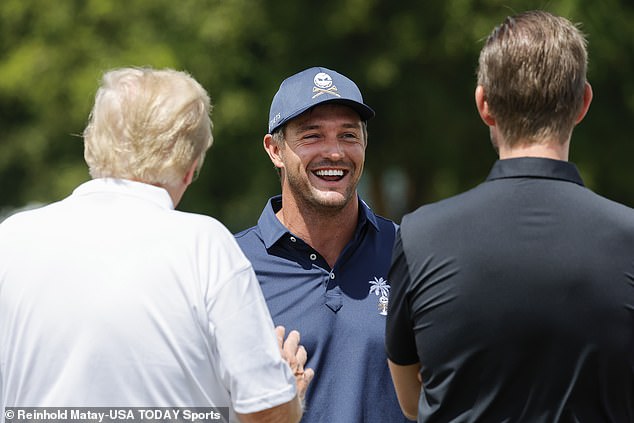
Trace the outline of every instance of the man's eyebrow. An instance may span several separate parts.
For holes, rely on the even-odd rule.
[[[304,131],[316,129],[320,128],[320,125],[316,124],[302,124],[298,128],[297,127],[298,131]]]
[[[323,125],[315,124],[303,124],[298,127],[299,130],[307,130],[320,128]],[[351,122],[347,122],[349,123],[344,123],[340,125],[341,127],[348,128],[360,128],[360,124],[359,123]]]
[[[296,129],[297,132],[303,132],[318,129],[322,127],[322,125],[318,124],[311,123],[308,123],[304,124],[300,124]],[[361,125],[357,122],[348,122],[340,125],[341,128],[348,129],[356,129],[361,130]]]

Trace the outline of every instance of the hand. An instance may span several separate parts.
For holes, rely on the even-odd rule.
[[[307,388],[314,376],[314,369],[305,369],[304,366],[307,360],[307,353],[304,347],[299,344],[300,340],[300,335],[298,331],[294,330],[289,333],[287,338],[284,341],[285,329],[282,325],[275,328],[275,329],[282,357],[287,361],[296,378],[297,392],[298,397],[303,404],[304,399]]]

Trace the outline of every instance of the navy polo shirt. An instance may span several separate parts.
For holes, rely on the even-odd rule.
[[[236,240],[252,263],[275,324],[285,326],[287,330],[298,329],[301,334],[301,341],[308,353],[307,367],[313,368],[316,374],[307,392],[305,413],[302,422],[346,423],[406,421],[399,407],[387,365],[384,344],[385,318],[389,285],[387,278],[396,228],[393,222],[375,215],[363,201],[359,199],[359,219],[353,238],[345,248],[332,269],[321,255],[297,236],[290,232],[274,215],[281,207],[281,195],[270,199],[255,226],[236,235]]]

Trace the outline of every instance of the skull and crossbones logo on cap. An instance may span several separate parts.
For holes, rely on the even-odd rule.
[[[337,97],[341,97],[337,92],[337,87],[333,83],[331,76],[324,72],[320,72],[314,76],[314,82],[313,93],[315,93],[312,98],[315,98],[323,94],[330,94]]]

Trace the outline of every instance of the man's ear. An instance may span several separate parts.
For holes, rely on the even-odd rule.
[[[281,149],[277,142],[274,141],[271,134],[265,134],[263,141],[263,146],[274,166],[278,168],[283,168],[283,163],[280,152]]]
[[[586,81],[585,85],[583,101],[583,105],[575,121],[575,125],[581,122],[585,116],[590,106],[593,97],[593,93],[591,85]]]
[[[188,171],[186,173],[183,178],[183,182],[186,187],[190,185],[193,181],[195,177],[197,171],[198,163],[198,159],[196,159],[190,167]]]
[[[488,126],[495,126],[496,124],[495,118],[493,116],[490,112],[488,104],[485,94],[484,89],[481,85],[477,85],[475,92],[475,102],[480,116],[484,123]]]

